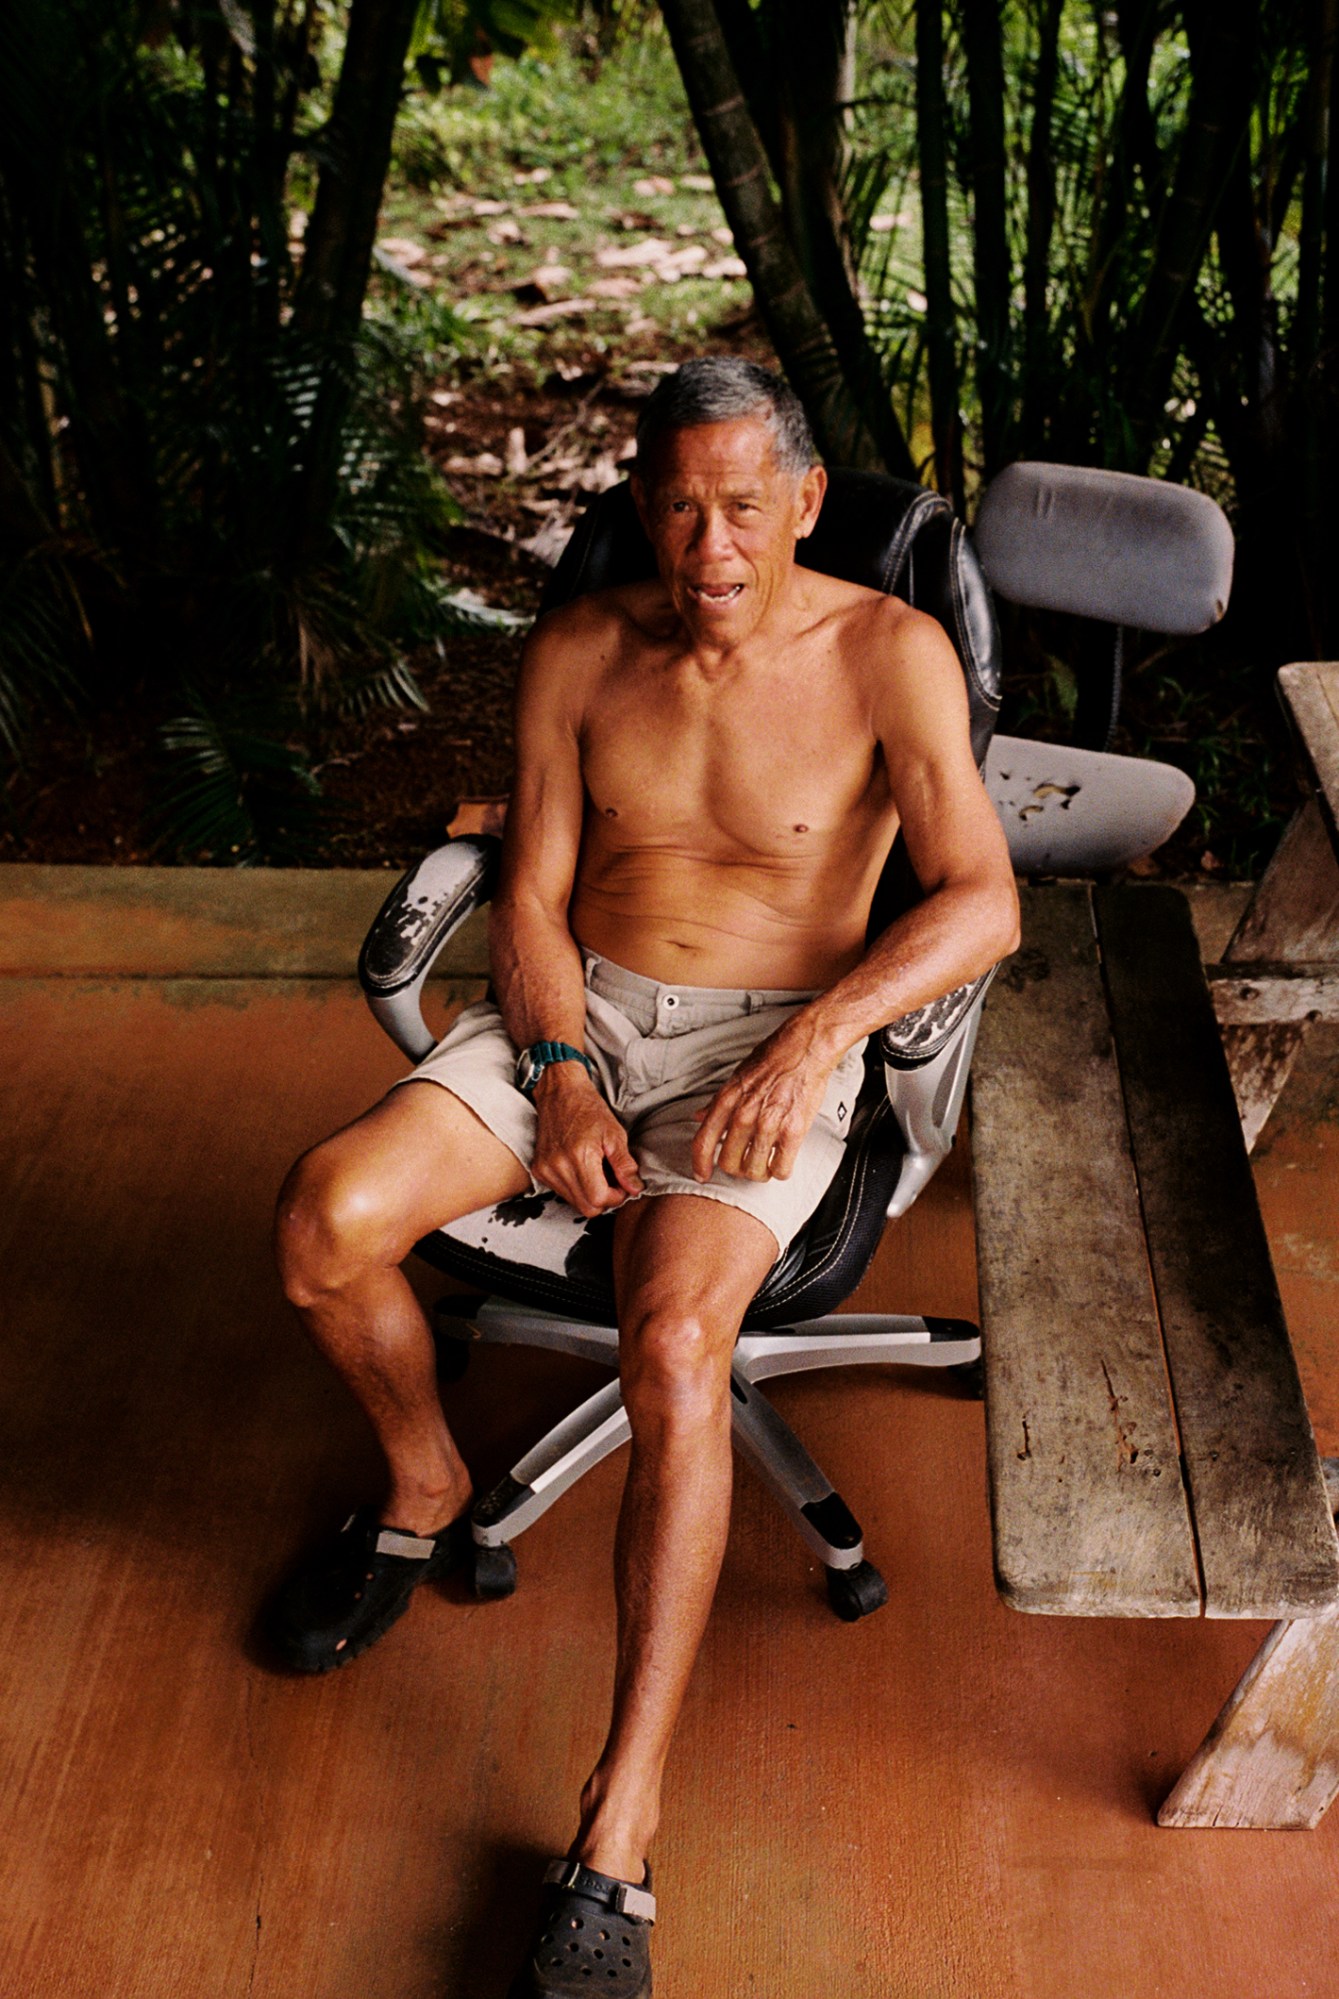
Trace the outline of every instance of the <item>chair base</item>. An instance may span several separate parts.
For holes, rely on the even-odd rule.
[[[846,1619],[863,1616],[887,1598],[880,1577],[865,1559],[861,1529],[840,1495],[756,1384],[768,1378],[818,1369],[863,1364],[907,1364],[959,1370],[977,1387],[981,1336],[970,1321],[843,1312],[796,1323],[792,1328],[740,1335],[730,1371],[734,1444],[756,1469],[803,1539],[827,1569],[832,1606]],[[476,1555],[476,1587],[481,1596],[505,1596],[515,1585],[511,1544],[585,1473],[629,1438],[630,1429],[616,1376],[552,1428],[473,1509],[472,1524]],[[618,1328],[574,1321],[498,1299],[447,1297],[436,1307],[436,1330],[447,1373],[461,1371],[471,1343],[524,1345],[572,1354],[618,1368]]]

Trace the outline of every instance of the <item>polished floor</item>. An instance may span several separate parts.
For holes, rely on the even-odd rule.
[[[425,1591],[376,1653],[318,1684],[276,1675],[250,1635],[257,1600],[306,1536],[376,1486],[376,1459],[360,1420],[295,1332],[269,1269],[267,1213],[293,1153],[367,1104],[398,1070],[349,984],[332,979],[0,977],[4,1115],[0,1436],[0,1854],[4,1912],[0,1993],[11,1999],[501,1999],[534,1912],[539,1864],[569,1839],[575,1791],[598,1745],[609,1692],[612,1610],[606,1575],[623,1462],[613,1458],[523,1540],[517,1596],[480,1607],[455,1586]],[[891,1606],[857,1628],[832,1618],[811,1561],[743,1470],[720,1595],[676,1747],[657,1865],[656,1990],[661,1999],[1294,1999],[1339,1991],[1339,1810],[1314,1834],[1160,1832],[1152,1813],[1262,1636],[1259,1625],[1038,1620],[1002,1608],[992,1588],[981,1410],[901,1370],[778,1383],[775,1397],[844,1490],[891,1585]],[[1338,1450],[1339,1048],[1318,1036],[1260,1150],[1259,1181],[1322,1448]],[[963,1150],[885,1245],[858,1303],[972,1314],[975,1283]],[[480,1481],[490,1481],[591,1374],[570,1360],[484,1351],[448,1402]]]

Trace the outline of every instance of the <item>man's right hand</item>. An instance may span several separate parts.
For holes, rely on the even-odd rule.
[[[532,1169],[534,1177],[588,1219],[618,1206],[644,1189],[623,1127],[581,1064],[566,1060],[546,1067],[533,1093],[539,1125]],[[612,1185],[605,1171],[606,1160],[614,1181]]]

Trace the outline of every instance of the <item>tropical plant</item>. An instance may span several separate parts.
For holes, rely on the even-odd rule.
[[[134,13],[112,0],[12,0],[0,25],[0,741],[15,754],[33,709],[54,699],[110,700],[130,688],[160,718],[168,767],[162,828],[167,849],[254,859],[280,851],[314,796],[303,740],[322,713],[379,701],[422,703],[405,652],[460,623],[432,556],[455,505],[422,452],[414,358],[389,317],[362,319],[378,209],[418,0],[353,0],[339,45],[314,0],[158,0]],[[339,58],[328,100],[317,53]],[[439,336],[464,338],[463,326],[439,315]]]
[[[1297,651],[1326,654],[1339,643],[1339,604],[1328,546],[1325,470],[1339,441],[1339,282],[1331,270],[1339,191],[1333,98],[1336,0],[1120,0],[1109,10],[1064,0],[909,0],[903,9],[848,0],[661,0],[701,137],[777,352],[814,416],[828,453],[848,462],[930,474],[959,503],[1015,456],[1046,456],[1200,482],[1231,506],[1239,539],[1238,619],[1266,665]]]

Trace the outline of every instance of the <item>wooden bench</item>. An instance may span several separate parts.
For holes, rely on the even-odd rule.
[[[973,1072],[972,1130],[991,1497],[998,1588],[1021,1611],[1068,1615],[1270,1618],[1280,1622],[1160,1814],[1161,1824],[1314,1825],[1339,1783],[1339,1542],[1279,1298],[1223,1048],[1185,899],[1173,888],[1058,886],[1024,890],[1023,946],[997,980],[986,1007]]]
[[[1208,970],[1248,1146],[1252,1148],[1290,1072],[1308,1028],[1318,1020],[1339,1022],[1339,737],[1339,663],[1288,664],[1278,672],[1279,692],[1302,750],[1310,793],[1295,815],[1224,952],[1222,961]]]

